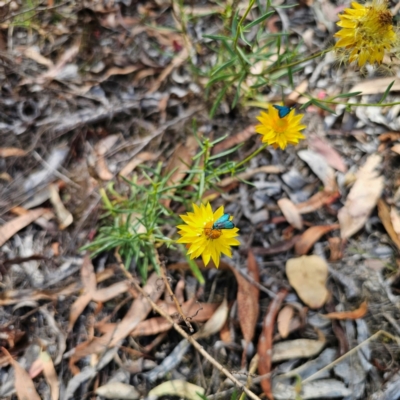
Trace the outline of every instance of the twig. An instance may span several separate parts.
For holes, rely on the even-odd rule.
[[[256,400],[261,400],[257,395],[248,389],[239,381],[224,367],[220,363],[207,353],[205,349],[192,337],[187,334],[173,319],[148,296],[134,279],[130,272],[126,270],[121,258],[118,252],[115,252],[115,256],[123,273],[124,273],[126,277],[133,285],[150,303],[155,311],[157,312],[169,322],[170,322],[174,329],[191,344],[192,344],[195,349],[214,366],[237,386],[241,390],[242,390],[247,394],[249,398]]]
[[[308,382],[312,381],[318,375],[323,372],[328,370],[348,357],[359,350],[362,346],[371,341],[377,338],[381,335],[383,335],[393,340],[399,344],[400,344],[400,339],[383,330],[379,330],[379,331],[349,351],[348,352],[331,363],[313,374],[307,378],[302,381],[303,385]]]
[[[180,315],[182,319],[186,324],[192,334],[195,331],[185,315],[184,314],[182,309],[176,297],[173,292],[166,275],[165,267],[164,265],[160,263],[161,269],[160,267],[162,277],[166,286],[167,290],[169,293],[174,302],[178,312]]]

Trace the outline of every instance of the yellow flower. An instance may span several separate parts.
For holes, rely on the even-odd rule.
[[[213,213],[211,206],[208,202],[207,205],[198,206],[193,204],[194,213],[188,211],[187,215],[179,215],[187,225],[178,225],[179,233],[182,237],[176,242],[186,244],[188,248],[188,253],[191,259],[201,256],[206,267],[212,257],[213,262],[218,269],[221,253],[230,257],[232,256],[230,246],[236,246],[241,243],[236,239],[239,229],[235,227],[231,229],[213,229],[214,223],[225,214],[223,205]]]
[[[268,107],[268,113],[262,112],[257,118],[260,124],[255,127],[256,132],[263,135],[262,140],[263,143],[267,143],[274,146],[275,150],[278,147],[285,149],[288,144],[297,144],[301,139],[305,139],[305,137],[300,131],[307,127],[304,125],[300,124],[303,114],[295,115],[295,111],[293,108],[285,117],[281,118],[279,116],[278,110],[269,104]]]
[[[351,2],[352,8],[346,8],[343,14],[339,15],[340,20],[337,24],[342,29],[333,36],[340,38],[334,47],[342,51],[346,59],[350,62],[357,61],[359,68],[368,62],[371,64],[378,63],[382,63],[385,51],[390,52],[398,41],[398,36],[393,28],[392,15],[388,9],[386,0],[374,0],[368,5],[362,5],[355,2]]]

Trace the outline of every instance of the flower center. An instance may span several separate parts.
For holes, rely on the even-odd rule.
[[[212,227],[214,223],[213,221],[210,221],[206,223],[204,227],[204,232],[205,236],[209,239],[217,239],[222,235],[222,231],[218,229],[212,229]]]

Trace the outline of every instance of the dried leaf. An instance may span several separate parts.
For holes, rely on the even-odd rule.
[[[375,79],[363,80],[358,84],[357,84],[350,89],[349,92],[362,92],[362,95],[375,94],[384,93],[390,84],[394,81],[394,83],[389,92],[400,91],[400,79],[391,77],[385,78],[379,78]]]
[[[330,143],[316,135],[310,135],[308,142],[310,149],[324,157],[324,158],[329,165],[330,166],[343,173],[347,172],[347,167],[343,159],[336,149],[333,148]]]
[[[342,250],[342,239],[338,237],[332,237],[328,238],[328,240],[329,245],[330,255],[329,261],[334,262],[339,260],[343,257]]]
[[[378,215],[386,231],[392,240],[399,250],[400,250],[400,240],[392,224],[392,219],[391,214],[389,210],[389,208],[385,201],[383,199],[379,199],[377,204],[378,208]]]
[[[341,229],[341,237],[345,239],[349,238],[364,226],[370,214],[380,198],[384,184],[384,178],[376,173],[376,168],[381,164],[381,156],[375,154],[370,156],[358,172],[356,181],[349,193],[344,206],[338,211],[338,217]]]
[[[220,331],[225,323],[228,315],[228,303],[225,297],[221,304],[209,320],[200,328],[198,332],[192,336],[197,340],[201,338],[205,338],[210,336]]]
[[[297,153],[300,158],[305,161],[314,173],[322,182],[326,191],[333,192],[337,190],[337,187],[334,170],[329,166],[325,158],[321,155],[313,151],[309,150],[302,150]]]
[[[158,154],[147,152],[142,152],[137,155],[130,161],[125,166],[120,172],[119,175],[125,177],[127,177],[138,165],[142,164],[146,161],[151,161],[157,158]]]
[[[358,319],[364,317],[368,310],[368,305],[366,301],[365,301],[363,302],[362,302],[359,308],[355,310],[351,311],[336,312],[332,312],[324,315],[323,316],[330,319],[337,319],[341,320],[350,319]]]
[[[185,145],[181,144],[178,145],[175,150],[164,171],[164,175],[170,175],[166,185],[172,187],[174,186],[183,180],[191,166],[198,147],[198,143],[196,137],[189,135],[187,138]],[[166,197],[170,196],[171,198],[176,189],[170,189],[166,195]],[[169,207],[170,199],[163,204],[167,207]]]
[[[390,215],[393,228],[398,238],[400,239],[400,217],[395,207],[393,205],[390,212]]]
[[[326,302],[329,293],[325,286],[328,275],[328,266],[324,260],[320,257],[315,255],[309,256],[302,256],[298,258],[289,259],[286,264],[286,274],[290,284],[296,291],[301,300],[311,308],[314,309],[320,308]]]
[[[73,221],[73,217],[71,213],[66,209],[60,198],[59,193],[58,186],[53,184],[49,185],[50,197],[50,201],[54,208],[55,213],[59,223],[59,227],[61,231],[62,230],[69,226]]]
[[[145,297],[140,296],[134,300],[130,308],[122,320],[117,326],[113,333],[111,342],[109,344],[109,348],[118,345],[119,341],[125,338],[139,323],[145,319],[152,309],[151,305]],[[153,273],[149,278],[143,290],[155,303],[164,292],[164,285],[163,281],[160,281],[157,274]]]
[[[283,339],[284,339],[289,335],[290,331],[290,326],[294,313],[294,309],[290,306],[286,306],[282,308],[282,309],[279,313],[277,320],[277,325],[278,331],[282,338]]]
[[[101,302],[103,303],[112,299],[124,293],[130,288],[130,284],[126,281],[121,281],[104,288],[95,291],[92,296],[92,300],[97,302]]]
[[[98,395],[106,398],[107,399],[130,400],[135,400],[140,398],[140,393],[132,386],[124,383],[118,382],[110,382],[96,389],[95,392]]]
[[[113,174],[109,170],[105,160],[105,156],[108,151],[112,148],[119,139],[119,135],[109,135],[103,139],[98,142],[95,147],[95,152],[97,157],[96,162],[96,171],[99,178],[105,181],[111,180],[113,178]]]
[[[226,139],[215,145],[212,149],[212,153],[213,155],[218,154],[235,146],[246,141],[252,136],[256,133],[255,130],[255,125],[251,125],[238,133],[233,135],[229,135]]]
[[[205,389],[201,387],[188,382],[184,380],[173,380],[162,383],[151,390],[148,394],[148,398],[156,398],[164,396],[173,396],[190,400],[199,400],[199,393],[202,397],[205,393]]]
[[[298,255],[304,255],[308,253],[312,247],[322,236],[331,231],[341,227],[337,224],[331,225],[321,225],[312,227],[306,230],[297,241],[295,245],[295,253]]]
[[[274,345],[273,349],[272,358],[272,362],[277,362],[297,358],[306,358],[314,356],[320,353],[323,348],[325,344],[325,340],[298,339],[297,340],[287,341],[280,342]]]
[[[300,214],[304,214],[316,211],[323,206],[330,204],[340,197],[340,193],[338,191],[332,192],[324,190],[324,191],[319,192],[314,195],[306,201],[301,203],[296,204],[296,208],[299,210]]]
[[[303,227],[303,223],[302,218],[298,210],[294,204],[290,200],[286,198],[281,198],[277,203],[288,223],[300,231]]]
[[[44,214],[47,210],[44,208],[40,208],[38,209],[30,210],[18,217],[8,222],[0,227],[0,247],[11,238],[15,234],[19,231],[24,228]]]
[[[59,383],[57,374],[52,360],[50,356],[46,351],[40,353],[40,359],[42,363],[43,369],[43,373],[48,384],[50,388],[51,398],[53,400],[59,400]]]
[[[12,357],[8,351],[3,347],[1,349],[8,359],[9,363],[13,366],[15,373],[15,389],[19,400],[41,400],[36,390],[33,382],[29,375],[21,365],[16,361]]]
[[[260,383],[264,393],[270,400],[273,400],[271,381],[269,376],[272,366],[272,349],[274,326],[277,314],[282,303],[287,294],[287,290],[283,288],[270,303],[267,313],[263,322],[263,329],[258,342],[257,349],[257,354],[259,358],[258,365],[258,373],[266,376]]]
[[[18,148],[8,147],[4,147],[6,148],[0,148],[0,157],[6,158],[9,157],[15,157],[24,156],[27,154],[25,150]]]

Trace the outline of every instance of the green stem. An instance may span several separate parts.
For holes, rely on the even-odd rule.
[[[248,68],[246,61],[242,59],[242,57],[240,53],[237,49],[238,41],[242,25],[254,4],[256,0],[250,0],[249,5],[239,22],[236,29],[236,33],[233,45],[234,49],[240,60],[243,66],[246,66],[246,71]]]
[[[265,75],[266,73],[270,74],[286,68],[289,68],[303,63],[318,57],[322,56],[327,53],[333,50],[335,46],[333,46],[329,48],[318,52],[306,58],[287,64],[283,65],[270,69],[267,68],[266,70],[258,74],[254,74],[254,76],[256,76]]]

